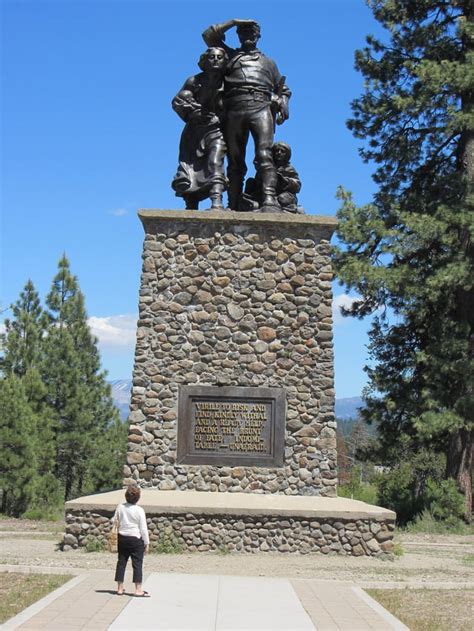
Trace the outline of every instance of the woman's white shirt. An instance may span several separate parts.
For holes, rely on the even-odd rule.
[[[143,539],[145,545],[149,545],[149,537],[145,513],[143,508],[135,504],[130,504],[128,502],[117,506],[113,519],[114,523],[119,518],[119,526],[118,531],[120,535],[131,536]]]

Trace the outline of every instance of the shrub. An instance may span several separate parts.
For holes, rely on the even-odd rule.
[[[441,482],[444,471],[444,461],[443,456],[421,449],[418,453],[409,455],[407,459],[399,463],[389,471],[378,476],[378,503],[382,506],[394,510],[397,514],[397,522],[401,525],[405,525],[418,517],[430,504],[428,492],[428,481],[432,480],[436,485]]]
[[[351,468],[347,475],[347,481],[338,486],[338,495],[341,497],[345,497],[362,501],[371,504],[375,504],[377,501],[377,486],[365,480],[371,480],[374,475],[368,476],[367,473],[367,467],[363,467],[361,463]],[[372,475],[373,466],[370,466],[369,470]]]
[[[459,492],[453,479],[444,480],[438,483],[431,479],[427,483],[427,493],[429,505],[429,510],[434,519],[438,521],[443,521],[454,524],[463,517],[464,511],[464,497]]]
[[[60,518],[64,515],[64,489],[58,480],[52,473],[48,472],[39,476],[33,481],[32,488],[32,498],[27,510],[22,516],[30,519],[47,519],[56,520]]]
[[[445,521],[437,521],[432,515],[429,510],[425,510],[413,521],[407,524],[405,531],[415,534],[421,533],[426,534],[445,534],[468,535],[474,535],[474,525],[466,525],[462,519],[449,519]]]
[[[382,506],[395,511],[397,515],[397,523],[404,524],[411,520],[422,508],[422,502],[414,496],[412,487],[413,483],[413,471],[410,463],[402,463],[387,473],[382,474],[379,480],[378,491],[378,503]]]
[[[157,554],[180,554],[184,552],[185,548],[182,542],[172,531],[166,531],[162,533],[157,541],[153,541],[150,546],[150,552]]]
[[[106,543],[105,539],[88,536],[86,541],[86,545],[84,546],[85,552],[89,553],[96,552],[102,552],[106,550]]]
[[[62,519],[64,512],[64,504],[60,508],[44,507],[34,507],[30,508],[22,514],[22,518],[31,520],[40,521],[59,521]]]

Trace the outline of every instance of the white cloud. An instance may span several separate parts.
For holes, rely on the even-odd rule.
[[[344,293],[333,297],[332,309],[333,313],[333,321],[334,325],[340,324],[348,320],[341,313],[341,307],[348,309],[351,307],[354,302],[359,299]]]
[[[0,324],[0,334],[2,334],[6,332],[6,327],[4,323],[2,321]]]
[[[136,334],[137,316],[134,314],[121,315],[102,317],[91,316],[87,321],[93,335],[97,337],[101,346],[108,348],[123,348],[135,345]]]
[[[115,209],[108,211],[109,213],[110,214],[117,217],[121,217],[126,215],[128,214],[128,210],[124,208],[118,208],[116,209]]]

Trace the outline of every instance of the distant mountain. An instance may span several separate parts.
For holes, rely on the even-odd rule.
[[[363,400],[359,397],[350,397],[344,398],[336,399],[335,404],[335,414],[338,419],[354,419],[358,417],[358,408],[364,407]]]
[[[119,410],[122,420],[126,420],[128,416],[129,412],[130,399],[132,384],[132,379],[120,379],[118,380],[114,380],[109,382],[112,388],[112,396],[114,403]]]
[[[129,412],[130,397],[132,385],[132,379],[120,379],[109,382],[112,388],[112,395],[115,405],[119,408],[121,419],[126,420]],[[354,419],[358,417],[357,409],[364,406],[361,397],[350,397],[346,398],[336,399],[335,407],[336,417],[339,419]]]

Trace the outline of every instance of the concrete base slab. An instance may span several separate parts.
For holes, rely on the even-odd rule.
[[[228,493],[188,491],[164,491],[149,489],[142,489],[140,504],[147,514],[183,514],[187,513],[211,515],[215,514],[238,515],[243,516],[248,515],[287,516],[304,517],[313,519],[324,518],[355,520],[368,519],[378,521],[395,521],[395,515],[393,511],[359,501],[346,498],[331,498],[315,496],[288,496],[280,494]],[[114,511],[117,504],[124,502],[124,489],[79,498],[66,502],[66,509],[89,511],[98,509]]]

